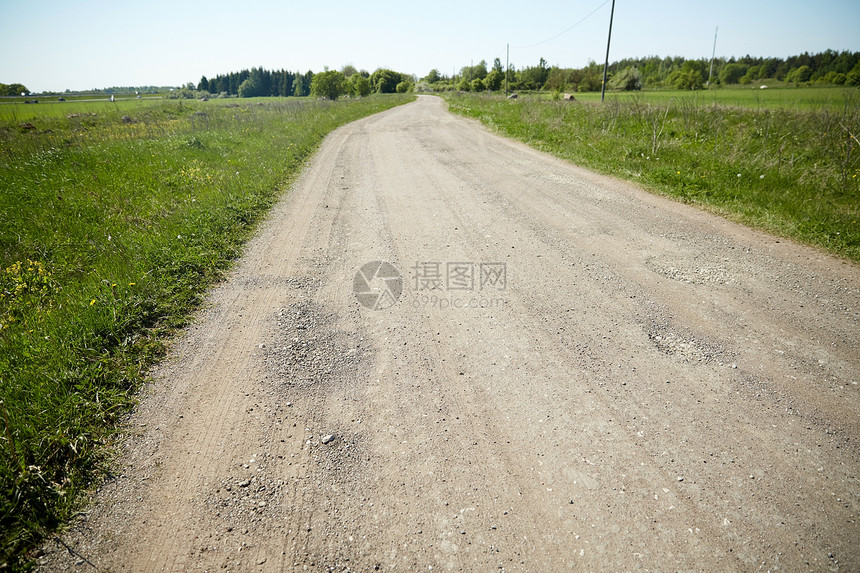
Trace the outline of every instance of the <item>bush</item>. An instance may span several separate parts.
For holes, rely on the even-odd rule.
[[[370,95],[372,90],[369,78],[364,77],[359,74],[356,74],[350,77],[349,84],[350,84],[349,89],[350,94],[361,97],[366,97]]]
[[[346,92],[346,80],[342,72],[332,70],[319,73],[314,75],[311,81],[310,93],[314,96],[319,97],[323,97],[330,100],[336,100]]]
[[[637,67],[633,66],[628,66],[610,80],[607,85],[611,89],[615,89],[629,91],[638,90],[642,89],[641,75]]]
[[[370,78],[372,90],[378,93],[395,93],[396,91],[397,84],[404,80],[401,74],[387,69],[377,69],[371,76]]]
[[[471,91],[476,92],[481,92],[486,90],[486,86],[483,80],[476,78],[471,81],[470,86]]]
[[[198,97],[202,97],[202,93],[191,89],[187,87],[183,87],[181,88],[170,92],[166,95],[166,99],[197,99]],[[204,93],[208,95],[208,91]]]
[[[860,63],[857,63],[851,71],[846,74],[846,79],[844,84],[850,86],[860,86]]]
[[[504,78],[504,74],[499,71],[494,69],[489,72],[487,76],[484,80],[487,89],[493,91],[499,91],[502,85]]]
[[[786,77],[787,82],[798,84],[809,82],[812,75],[812,70],[809,66],[803,65],[790,71]]]
[[[238,96],[242,98],[256,97],[260,95],[260,87],[253,78],[248,78],[241,83],[238,89]]]
[[[703,88],[704,81],[700,72],[692,68],[684,70],[676,70],[669,74],[666,81],[668,85],[677,89],[686,90],[695,90]]]
[[[396,93],[406,93],[412,91],[413,87],[412,83],[408,81],[402,81],[397,84],[396,89]]]
[[[748,71],[746,66],[738,63],[729,63],[720,72],[718,76],[720,83],[725,85],[728,84],[738,84]]]

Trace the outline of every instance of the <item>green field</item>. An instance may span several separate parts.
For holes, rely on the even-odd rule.
[[[101,95],[59,96],[33,96],[22,98],[0,98],[0,122],[14,122],[28,121],[35,118],[56,117],[65,117],[71,114],[92,113],[106,113],[109,105],[113,113],[130,114],[148,106],[157,105],[163,101],[163,95],[145,95],[138,99],[133,96],[115,96],[115,102],[110,102],[109,96]],[[38,100],[38,104],[24,104],[27,100],[31,101]],[[58,101],[58,97],[63,97],[67,100],[63,102]]]
[[[817,111],[842,107],[853,100],[856,102],[858,89],[841,87],[805,87],[801,88],[780,86],[773,86],[762,90],[757,83],[754,87],[747,86],[743,87],[737,86],[694,91],[668,90],[646,90],[638,92],[616,92],[610,91],[605,94],[605,100],[624,103],[640,101],[647,103],[668,103],[672,102],[696,105],[709,105],[763,109],[783,109],[799,111]],[[578,101],[589,102],[600,102],[600,92],[585,92],[573,94]],[[552,99],[556,94],[541,94],[541,99]]]
[[[0,421],[0,565],[20,566],[24,551],[68,519],[80,505],[80,495],[104,470],[110,435],[117,421],[128,409],[148,367],[161,355],[166,339],[185,322],[209,285],[218,280],[240,253],[245,240],[329,131],[350,121],[410,101],[413,97],[392,95],[334,102],[294,98],[209,101],[143,100],[0,106]]]
[[[531,94],[512,101],[498,95],[450,94],[445,96],[453,112],[478,119],[492,129],[580,165],[638,183],[648,189],[712,211],[740,222],[825,249],[860,263],[860,89],[812,88],[772,90],[714,90],[710,92],[653,92],[609,94],[602,105],[597,94],[576,94],[577,102],[557,101],[552,94]],[[714,97],[722,98],[715,106]]]

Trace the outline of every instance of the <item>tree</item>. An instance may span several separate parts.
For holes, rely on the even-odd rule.
[[[395,93],[397,86],[403,79],[400,73],[385,69],[378,69],[371,75],[370,79],[372,88],[377,93]]]
[[[350,87],[349,91],[353,95],[362,97],[366,97],[370,95],[372,90],[371,83],[369,79],[359,74],[354,74],[349,80]]]
[[[843,85],[852,86],[860,86],[860,61],[851,71],[846,74],[846,79]]]
[[[330,100],[335,100],[346,92],[346,86],[344,74],[341,72],[332,70],[319,73],[314,75],[311,82],[310,91],[311,95],[319,97],[323,97]]]
[[[200,81],[197,86],[197,89],[201,91],[210,91],[209,85],[209,81],[207,80],[206,76],[202,76],[202,77]]]
[[[734,63],[729,63],[719,72],[718,76],[720,83],[724,85],[740,83],[740,80],[746,75],[748,68],[744,64]]]
[[[257,97],[260,95],[260,86],[256,79],[252,77],[249,77],[240,84],[238,88],[238,96],[242,98]]]
[[[300,73],[297,73],[294,80],[293,87],[293,96],[299,97],[303,97],[307,95],[303,87],[304,84],[303,77]]]
[[[437,83],[441,79],[439,73],[437,69],[432,69],[428,74],[425,79],[427,83],[432,84]]]
[[[310,94],[310,87],[314,75],[312,71],[309,71],[304,74],[296,74],[293,84],[293,95],[301,98]]]
[[[702,89],[704,82],[704,61],[686,60],[680,69],[677,69],[670,73],[666,79],[667,84],[677,89],[688,90],[693,90]]]
[[[629,91],[638,90],[642,89],[641,75],[638,68],[634,66],[628,66],[614,76],[612,78],[608,83],[608,88]]]
[[[358,71],[352,64],[346,64],[341,70],[341,71],[345,78],[349,78],[358,73]]]
[[[545,84],[549,76],[550,71],[545,60],[541,58],[537,67],[529,67],[524,69],[521,74],[521,80],[525,89],[537,90],[542,88]]]
[[[493,64],[492,71],[496,71],[500,73],[504,72],[502,65],[499,58],[495,58]]]
[[[499,91],[504,80],[504,74],[500,71],[494,69],[489,72],[487,76],[484,80],[487,89],[493,91]]]
[[[20,95],[23,93],[29,93],[29,91],[23,84],[17,83],[9,84],[9,85],[0,83],[0,95],[9,96],[13,96]]]
[[[460,74],[462,78],[469,82],[475,79],[484,79],[488,73],[486,63],[483,59],[477,65],[465,67],[462,68]]]
[[[787,74],[786,79],[788,81],[797,84],[808,82],[811,78],[813,71],[808,65],[803,65],[793,69]]]

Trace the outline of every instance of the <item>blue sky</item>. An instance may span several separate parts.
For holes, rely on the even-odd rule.
[[[450,0],[399,1],[365,0],[310,2],[256,0],[252,2],[179,0],[119,1],[0,0],[0,83],[22,83],[34,91],[54,91],[140,85],[178,85],[210,76],[257,66],[298,71],[338,69],[347,64],[370,71],[382,66],[422,76],[435,67],[445,74],[482,60],[505,59],[505,45],[511,43],[511,62],[518,67],[537,64],[539,57],[563,67],[578,67],[604,58],[611,0],[454,1]],[[715,27],[719,26],[717,56],[787,56],[826,49],[860,51],[860,0],[777,1],[701,0],[616,0],[610,60],[650,55],[710,58]],[[557,38],[549,40],[597,9],[592,16]]]

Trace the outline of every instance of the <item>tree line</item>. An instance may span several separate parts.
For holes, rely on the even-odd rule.
[[[271,71],[261,67],[218,75],[212,78],[202,77],[197,84],[190,83],[173,93],[173,97],[184,98],[217,97],[302,97],[311,95],[335,99],[344,95],[365,96],[375,93],[392,93],[411,90],[415,80],[412,76],[387,69],[378,69],[371,74],[365,70],[360,71],[351,66],[346,66],[339,71],[327,70],[316,73],[310,70],[304,73],[281,70]]]
[[[413,76],[387,69],[378,69],[372,73],[347,66],[338,71],[294,73],[284,69],[271,71],[260,67],[203,78],[195,85],[192,81],[168,95],[177,98],[226,97],[306,96],[313,95],[335,99],[344,95],[365,96],[371,93],[391,93],[416,90],[421,91],[499,91],[507,85],[509,90],[600,91],[603,79],[603,66],[593,61],[581,68],[565,68],[550,65],[541,57],[537,65],[518,68],[512,63],[505,69],[498,57],[490,67],[483,59],[479,64],[461,68],[460,73],[447,77],[434,68],[419,83]],[[636,90],[644,88],[700,89],[709,85],[747,84],[771,80],[797,85],[835,85],[860,86],[860,52],[826,50],[815,54],[804,53],[786,58],[769,58],[746,56],[739,58],[717,58],[712,62],[706,58],[661,57],[629,58],[613,62],[608,68],[607,89]],[[0,84],[0,96],[16,96],[30,91],[20,83]],[[110,88],[93,92],[120,93],[128,88]]]
[[[749,84],[766,80],[773,80],[798,85],[837,85],[860,86],[860,52],[828,50],[817,54],[804,53],[786,58],[763,58],[750,56],[714,59],[712,67],[710,59],[686,59],[682,57],[663,57],[653,56],[615,61],[608,67],[607,89],[636,90],[644,88],[700,89],[709,85]],[[490,68],[483,59],[478,65],[463,67],[456,76],[444,76],[434,68],[416,87],[422,91],[497,91],[504,88],[505,78],[509,90],[600,91],[603,79],[603,65],[591,61],[583,68],[566,68],[550,66],[542,57],[537,66],[529,66],[519,69],[511,63],[506,71],[497,57]]]
[[[24,85],[19,83],[7,84],[0,83],[0,96],[17,96],[29,93],[29,91]]]

